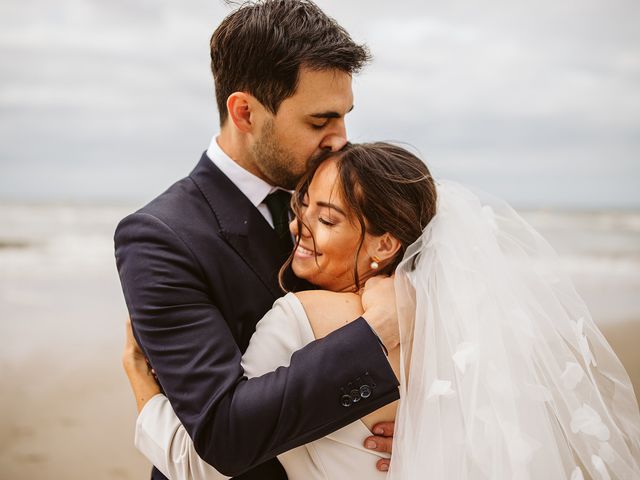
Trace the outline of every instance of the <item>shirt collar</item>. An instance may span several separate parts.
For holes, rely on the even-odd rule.
[[[256,207],[262,203],[267,195],[279,189],[246,170],[228,156],[220,147],[217,141],[217,136],[215,134],[206,153],[209,158],[236,186],[251,202]]]

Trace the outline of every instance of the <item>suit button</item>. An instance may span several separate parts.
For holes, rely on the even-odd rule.
[[[341,404],[343,407],[347,407],[351,406],[353,402],[352,401],[351,396],[346,394],[341,397]]]
[[[350,391],[350,398],[353,403],[356,403],[360,401],[361,400],[361,396],[359,390],[355,389],[354,389]]]
[[[361,397],[365,399],[371,396],[372,391],[370,386],[365,384],[361,386],[360,385],[359,393]]]

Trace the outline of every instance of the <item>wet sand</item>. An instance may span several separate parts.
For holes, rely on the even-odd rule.
[[[634,386],[636,397],[640,398],[640,319],[612,323],[604,326],[601,329],[603,333],[623,364]]]
[[[133,427],[135,420],[135,410],[125,378],[111,363],[117,353],[95,352],[104,360],[92,362],[88,359],[79,366],[71,367],[50,364],[50,359],[43,356],[39,361],[33,360],[19,369],[3,367],[3,393],[0,405],[2,416],[0,423],[0,469],[2,478],[15,480],[30,479],[135,479],[148,478],[149,465],[133,446]],[[46,377],[46,369],[56,369],[55,378]]]
[[[137,479],[148,478],[149,464],[133,447],[133,427],[135,420],[135,406],[124,377],[119,368],[119,346],[95,352],[95,360],[86,358],[73,367],[50,363],[50,358],[43,353],[42,358],[32,360],[18,369],[3,364],[3,393],[0,403],[2,414],[0,421],[0,469],[3,478],[15,480],[40,479]],[[640,392],[640,350],[637,343],[640,338],[640,320],[610,324],[603,332],[622,361],[634,383],[636,392]],[[53,378],[45,372],[57,371]]]

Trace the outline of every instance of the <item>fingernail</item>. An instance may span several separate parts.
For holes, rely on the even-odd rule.
[[[367,440],[365,444],[365,447],[371,449],[375,449],[377,445],[375,441],[371,440]]]
[[[382,428],[375,428],[374,431],[375,434],[382,435],[384,432]]]
[[[389,465],[385,463],[380,466],[380,469],[383,471],[388,471],[389,467]]]

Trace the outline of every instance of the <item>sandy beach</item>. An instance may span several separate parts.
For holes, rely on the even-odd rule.
[[[0,423],[0,471],[5,479],[148,479],[149,465],[133,447],[135,407],[119,363],[126,311],[113,260],[111,235],[118,220],[134,207],[95,207],[0,205],[0,336],[4,339],[0,363],[3,372]],[[598,324],[627,369],[636,389],[640,393],[640,299],[640,214],[562,214],[550,212],[537,212],[527,216],[556,247]]]

